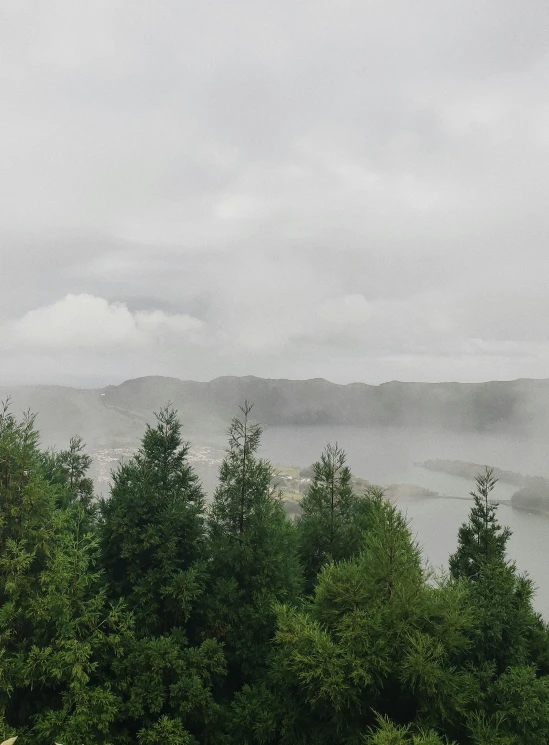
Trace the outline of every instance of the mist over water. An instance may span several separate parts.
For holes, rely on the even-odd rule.
[[[513,532],[508,546],[510,557],[516,561],[517,566],[521,572],[527,572],[537,589],[533,605],[549,620],[549,580],[547,574],[547,539],[549,535],[549,516],[515,509],[507,505],[499,505],[498,515],[500,524],[509,526]],[[424,550],[425,555],[434,567],[447,566],[448,555],[456,549],[458,527],[467,519],[471,503],[464,500],[446,499],[405,500],[400,507],[411,521],[412,532]],[[498,489],[496,486],[495,494],[497,502]]]
[[[538,437],[515,439],[503,435],[470,433],[462,434],[440,430],[436,431],[417,428],[362,428],[346,427],[273,427],[266,429],[263,438],[263,455],[276,463],[305,467],[317,460],[327,442],[337,442],[347,452],[348,464],[356,475],[383,486],[395,483],[417,484],[440,494],[442,498],[404,499],[398,505],[411,521],[411,529],[423,549],[426,558],[434,567],[447,566],[448,555],[456,549],[458,528],[467,518],[471,505],[467,497],[474,484],[470,480],[422,468],[416,464],[429,459],[448,459],[474,462],[530,475],[549,476],[549,466],[546,454],[546,439]],[[502,503],[498,511],[500,524],[509,526],[513,532],[509,545],[509,556],[515,560],[520,571],[528,573],[537,588],[534,605],[549,620],[549,579],[547,575],[547,540],[549,536],[549,516],[516,509]],[[493,494],[495,500],[509,500],[517,486],[498,482]]]
[[[447,459],[467,461],[492,465],[530,475],[549,476],[549,465],[547,439],[537,436],[514,438],[508,435],[469,432],[465,433],[453,432],[442,429],[403,427],[382,427],[368,428],[348,426],[307,426],[303,427],[266,427],[263,437],[263,452],[274,461],[292,465],[309,465],[317,459],[327,442],[337,442],[346,452],[349,466],[357,475],[374,482],[392,483],[399,474],[404,475],[417,463],[430,459]]]

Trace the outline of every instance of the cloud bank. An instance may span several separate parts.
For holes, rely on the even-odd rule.
[[[182,338],[189,338],[203,326],[202,321],[183,314],[169,314],[160,310],[130,312],[125,303],[110,303],[103,298],[83,293],[78,295],[69,294],[58,302],[29,311],[6,327],[6,337],[15,348],[70,351],[74,349],[115,349],[147,347],[152,344],[175,343]]]
[[[438,0],[415,6],[405,2],[275,3],[259,0],[213,1],[203,6],[166,0],[160,4],[99,0],[85,7],[65,0],[5,2],[0,30],[0,93],[3,103],[0,186],[0,383],[41,382],[98,385],[151,373],[205,379],[225,374],[253,374],[271,377],[325,377],[338,382],[404,380],[473,380],[549,376],[549,251],[549,169],[547,4],[533,0],[526,10],[515,2],[482,0],[473,6]]]

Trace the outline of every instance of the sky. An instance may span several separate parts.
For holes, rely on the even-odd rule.
[[[223,375],[328,379],[333,381],[446,380],[472,381],[549,376],[549,6],[545,0],[410,1],[190,0],[0,0],[0,384],[35,383],[99,386],[151,374],[206,380]]]

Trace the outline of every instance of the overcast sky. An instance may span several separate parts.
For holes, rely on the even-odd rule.
[[[482,380],[549,376],[549,5],[545,0],[431,1],[167,0],[0,0],[0,383],[47,382],[90,386],[156,373],[203,380],[226,374],[297,378],[324,377],[337,382],[404,380]]]

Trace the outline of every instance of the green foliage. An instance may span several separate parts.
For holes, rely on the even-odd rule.
[[[472,493],[475,501],[470,513],[469,521],[460,528],[458,550],[450,559],[450,568],[454,576],[462,578],[467,586],[467,603],[475,619],[470,634],[466,662],[475,680],[476,692],[474,699],[466,711],[466,729],[474,745],[503,745],[547,742],[547,728],[549,724],[549,706],[547,696],[547,662],[549,651],[549,637],[546,626],[532,607],[533,585],[527,577],[518,574],[515,565],[507,560],[506,545],[511,534],[507,528],[502,529],[497,520],[497,504],[488,501],[495,484],[491,469],[476,477],[477,491]]]
[[[54,737],[67,743],[104,741],[118,709],[118,699],[102,679],[101,672],[107,661],[122,651],[121,641],[129,632],[129,621],[122,607],[109,605],[97,566],[98,540],[93,534],[81,532],[87,520],[82,506],[78,505],[59,517],[61,522],[50,560],[42,573],[40,591],[28,600],[28,608],[35,625],[32,645],[26,651],[26,659],[20,671],[19,685],[31,690],[39,687],[43,704],[47,702],[48,706],[37,711],[32,732],[36,742],[51,742]]]
[[[219,717],[219,711],[212,692],[217,680],[222,678],[225,672],[225,660],[220,644],[208,639],[198,646],[190,645],[183,630],[175,630],[169,634],[158,637],[140,638],[128,638],[123,647],[123,653],[117,657],[112,666],[113,689],[119,697],[120,703],[117,714],[117,724],[114,742],[126,745],[135,742],[157,742],[156,738],[164,737],[163,744],[176,745],[180,742],[193,743],[201,742],[215,725]]]
[[[205,542],[204,497],[200,484],[188,461],[189,444],[182,441],[180,424],[175,411],[167,407],[158,413],[156,427],[148,426],[138,453],[114,473],[110,499],[101,501],[101,520],[102,559],[112,596],[124,599],[135,616],[137,633],[143,635],[163,633],[183,624],[189,619],[193,606],[203,590],[205,565],[204,546]]]
[[[0,684],[0,706],[3,720],[20,734],[19,742],[51,743],[54,737],[65,738],[67,744],[103,740],[116,711],[116,700],[97,674],[102,661],[116,653],[118,636],[125,626],[121,609],[108,606],[97,569],[98,539],[86,530],[88,523],[83,506],[75,503],[63,511],[57,506],[56,491],[44,477],[33,418],[27,416],[19,423],[5,406],[0,416],[0,499],[3,507],[0,534],[0,631],[2,646]]]
[[[210,720],[218,715],[212,692],[213,684],[225,673],[225,661],[220,645],[211,638],[195,645],[197,608],[204,590],[207,564],[204,515],[204,497],[198,480],[188,462],[188,444],[182,442],[177,413],[168,407],[158,413],[156,427],[147,427],[139,453],[114,474],[111,498],[101,504],[102,519],[101,523],[102,555],[111,594],[125,601],[135,617],[135,634],[125,640],[122,654],[109,666],[113,689],[121,701],[118,711],[115,742],[122,744],[137,742],[171,745],[199,742],[200,733],[207,732]]]
[[[486,697],[486,707],[502,741],[519,745],[545,745],[549,739],[549,679],[539,679],[533,666],[517,666],[509,668],[495,680]]]
[[[6,404],[0,412],[0,723],[3,738],[18,736],[18,744],[113,745],[543,745],[549,741],[549,636],[547,624],[532,608],[533,586],[505,556],[510,532],[497,523],[497,505],[489,501],[495,482],[491,470],[479,475],[469,522],[461,527],[448,577],[435,577],[424,570],[421,553],[402,514],[375,489],[360,498],[353,493],[343,450],[329,446],[314,468],[314,481],[304,500],[304,514],[297,527],[286,519],[269,462],[258,458],[262,427],[250,421],[247,403],[229,428],[229,445],[212,506],[206,513],[202,489],[191,468],[176,412],[167,407],[158,413],[156,426],[146,429],[139,452],[115,472],[110,500],[103,500],[98,520],[88,473],[90,462],[80,438],[72,438],[67,451],[41,453],[32,415],[17,421]],[[299,557],[309,582],[304,594]]]
[[[400,726],[395,724],[386,718],[379,717],[377,726],[372,733],[364,738],[365,745],[444,745],[448,742],[440,738],[438,734],[433,731],[412,733],[410,726]]]
[[[369,500],[359,499],[353,492],[351,470],[345,465],[346,453],[336,445],[328,444],[319,461],[313,464],[313,482],[300,504],[302,514],[297,523],[301,563],[304,569],[307,590],[311,590],[321,568],[328,562],[350,558],[360,551],[363,532],[367,526],[369,514]]]
[[[267,697],[264,685],[249,691],[237,701],[235,719],[253,742],[294,743],[330,745],[362,743],[366,732],[376,724],[375,711],[404,726],[411,722],[427,731],[444,723],[450,729],[470,697],[471,680],[467,672],[456,667],[466,650],[471,618],[461,610],[464,592],[462,586],[450,582],[434,587],[428,584],[422,570],[420,552],[412,540],[407,523],[393,505],[379,499],[374,505],[370,529],[365,537],[363,552],[358,558],[328,565],[321,571],[310,607],[302,610],[279,606],[275,653],[269,674],[269,693],[278,703],[270,729],[257,738],[254,723],[246,718],[253,709],[253,696]]]
[[[503,562],[507,543],[511,535],[509,528],[502,529],[496,519],[497,503],[491,502],[489,497],[495,486],[497,480],[493,478],[493,469],[487,467],[484,473],[479,474],[476,478],[477,490],[470,493],[474,500],[474,505],[471,510],[469,521],[460,527],[458,535],[458,549],[450,558],[449,562],[450,570],[453,576],[473,579],[478,577],[484,566],[492,562]]]
[[[33,569],[40,566],[48,552],[48,540],[52,527],[52,517],[54,509],[54,498],[52,490],[47,487],[40,469],[40,454],[38,450],[38,434],[34,427],[34,416],[27,414],[19,422],[9,409],[9,403],[5,403],[0,411],[0,493],[2,509],[0,513],[0,553],[5,573],[10,565],[15,574],[18,566],[31,565]]]
[[[70,439],[68,450],[58,452],[51,450],[39,453],[42,474],[50,486],[54,489],[56,505],[65,511],[74,505],[80,505],[81,509],[89,528],[97,516],[97,505],[95,498],[92,479],[87,475],[92,462],[91,458],[85,451],[85,445],[81,437],[75,436]]]
[[[230,687],[237,688],[244,682],[261,675],[275,628],[275,617],[273,606],[275,602],[297,602],[300,589],[300,571],[297,556],[295,529],[286,517],[279,497],[272,488],[273,470],[269,462],[257,458],[261,434],[260,426],[249,421],[251,406],[244,404],[242,419],[234,418],[229,429],[229,449],[220,469],[220,477],[210,512],[209,541],[211,558],[206,627],[208,632],[225,643],[231,671]]]

